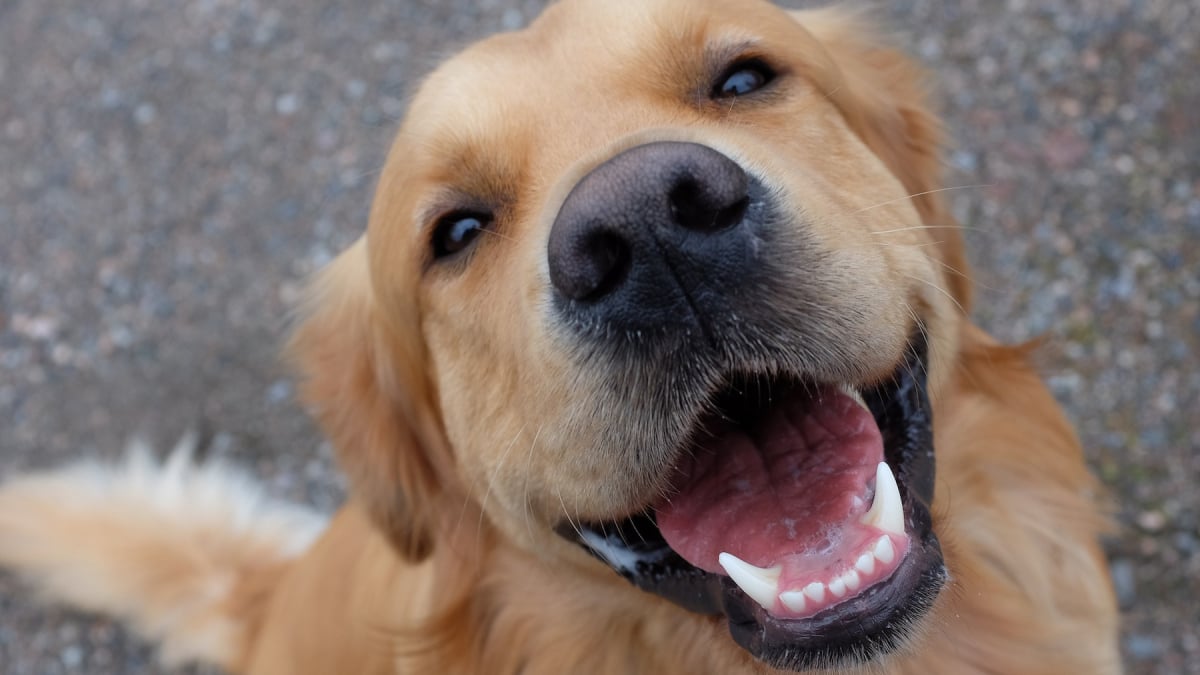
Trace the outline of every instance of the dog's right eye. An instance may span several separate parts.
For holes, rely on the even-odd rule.
[[[433,231],[432,244],[434,257],[438,259],[453,255],[469,247],[470,245],[492,220],[490,215],[476,212],[456,211],[440,217]]]

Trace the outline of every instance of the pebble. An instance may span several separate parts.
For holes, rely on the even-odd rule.
[[[1131,658],[1136,661],[1149,661],[1160,657],[1163,651],[1158,641],[1154,638],[1142,635],[1129,635],[1125,641],[1125,648]]]
[[[1119,604],[1122,608],[1126,609],[1132,606],[1136,600],[1137,594],[1134,563],[1129,559],[1117,558],[1110,561],[1110,572]]]
[[[1167,523],[1167,519],[1166,515],[1159,511],[1144,511],[1137,516],[1137,523],[1143,529],[1149,532],[1157,532],[1162,530]]]

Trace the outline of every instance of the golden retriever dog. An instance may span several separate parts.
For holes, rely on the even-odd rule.
[[[836,10],[785,11],[761,0],[562,0],[525,30],[486,39],[443,64],[422,83],[385,164],[367,231],[318,278],[289,349],[303,379],[303,397],[333,443],[350,482],[351,500],[330,522],[266,500],[228,466],[193,463],[184,448],[162,464],[137,451],[120,467],[92,464],[9,480],[0,493],[0,563],[22,574],[47,597],[119,616],[162,647],[166,661],[200,660],[250,674],[749,674],[814,671],[873,674],[1118,674],[1114,601],[1098,539],[1106,523],[1074,433],[1020,349],[1000,346],[968,320],[971,291],[960,233],[941,196],[939,124],[928,106],[922,74],[859,15]]]

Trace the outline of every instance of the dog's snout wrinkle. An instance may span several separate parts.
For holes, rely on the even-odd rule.
[[[579,181],[563,203],[549,236],[548,261],[551,280],[567,311],[585,314],[588,319],[626,330],[668,324],[695,326],[707,312],[722,310],[721,295],[732,291],[751,259],[753,233],[744,226],[750,202],[751,178],[738,163],[709,146],[683,142],[656,142],[634,147],[607,160]]]
[[[695,297],[695,290],[692,286],[692,281],[686,276],[681,276],[681,271],[678,266],[673,263],[667,251],[671,247],[670,243],[661,241],[658,236],[653,236],[652,240],[654,245],[659,251],[666,269],[674,280],[682,298],[686,304],[694,321],[706,344],[715,350],[718,346],[718,340],[709,326],[703,309],[699,306]]]

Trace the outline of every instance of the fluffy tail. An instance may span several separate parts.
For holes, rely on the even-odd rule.
[[[14,477],[0,486],[0,566],[16,571],[46,598],[123,619],[145,638],[161,643],[161,659],[166,665],[199,660],[235,671],[246,654],[275,582],[289,561],[306,549],[324,527],[324,518],[295,507],[271,503],[249,477],[217,461],[196,465],[192,459],[192,442],[185,438],[164,463],[154,460],[146,445],[135,442],[119,466],[87,462],[52,472]]]

